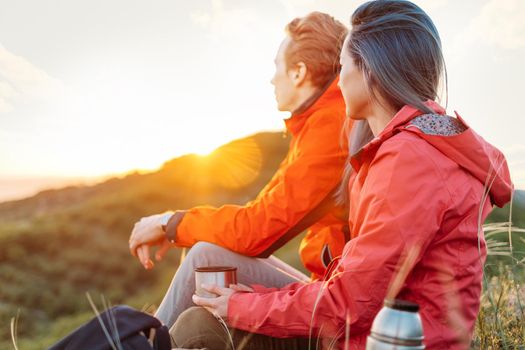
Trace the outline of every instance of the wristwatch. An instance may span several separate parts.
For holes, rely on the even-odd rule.
[[[160,221],[161,227],[164,233],[166,233],[167,227],[167,225],[170,219],[173,215],[175,213],[171,212],[165,212],[160,219]]]
[[[177,229],[180,223],[187,211],[188,210],[177,210],[173,212],[167,212],[160,218],[162,230],[164,231],[165,235],[169,242],[175,243],[177,234]]]

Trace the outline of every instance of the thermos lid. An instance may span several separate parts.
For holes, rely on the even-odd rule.
[[[419,310],[419,305],[415,303],[408,301],[396,299],[385,299],[384,302],[384,306],[397,310],[411,312],[418,312]]]
[[[376,316],[372,324],[370,336],[375,339],[386,343],[407,346],[413,346],[417,347],[422,346],[422,342],[424,338],[422,324],[420,316],[418,312],[419,308],[417,304],[402,300],[388,299],[384,301],[384,306]]]

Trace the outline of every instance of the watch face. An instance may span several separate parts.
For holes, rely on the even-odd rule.
[[[167,223],[168,225],[169,220],[173,214],[171,213],[166,213],[160,218],[161,226],[164,231],[166,231]]]

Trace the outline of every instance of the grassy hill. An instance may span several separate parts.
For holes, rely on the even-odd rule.
[[[209,156],[186,155],[167,162],[158,171],[146,174],[133,173],[121,178],[112,179],[98,185],[46,191],[27,199],[0,204],[0,326],[0,349],[9,348],[9,320],[19,312],[18,334],[21,349],[42,349],[93,315],[85,296],[87,290],[97,301],[102,294],[114,304],[125,303],[141,308],[148,303],[158,303],[169,282],[178,262],[178,255],[175,250],[151,272],[146,272],[129,253],[126,243],[133,225],[140,217],[172,209],[182,209],[201,204],[219,205],[225,203],[244,203],[253,198],[272,176],[287,151],[289,141],[280,133],[261,133],[248,138],[234,141],[221,147]]]
[[[201,204],[220,205],[226,203],[244,203],[252,199],[272,176],[287,151],[289,140],[279,133],[261,133],[250,137],[234,141],[221,147],[209,156],[186,155],[167,162],[157,171],[145,174],[132,173],[121,178],[115,178],[93,186],[70,187],[58,190],[44,191],[30,198],[0,204],[0,349],[10,349],[9,321],[18,313],[18,343],[20,349],[43,349],[94,315],[84,293],[89,292],[101,307],[100,294],[114,304],[125,303],[140,309],[159,302],[178,263],[178,251],[172,250],[166,260],[147,273],[128,252],[127,243],[133,223],[141,217],[171,209],[182,209]],[[525,192],[517,190],[513,210],[513,221],[525,228]],[[300,266],[296,252],[299,238],[277,253],[294,266]],[[493,212],[489,221],[508,221],[509,211],[505,209]],[[501,240],[509,235],[502,235]]]

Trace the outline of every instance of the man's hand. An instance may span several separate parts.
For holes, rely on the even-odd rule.
[[[132,255],[137,257],[141,263],[146,269],[150,269],[154,266],[153,262],[150,258],[150,247],[156,246],[160,246],[160,248],[156,254],[156,260],[159,262],[172,245],[167,239],[164,231],[162,227],[163,219],[166,215],[171,215],[171,213],[166,214],[158,214],[143,218],[135,224],[130,237],[129,244],[129,248]]]

